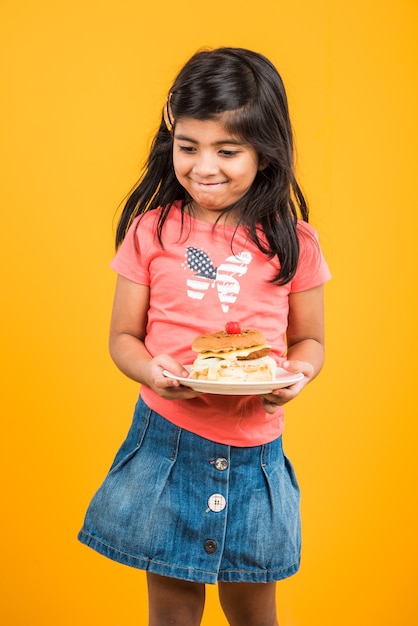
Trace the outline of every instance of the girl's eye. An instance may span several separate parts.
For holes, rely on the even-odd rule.
[[[218,154],[223,157],[230,158],[234,157],[239,154],[239,150],[232,150],[222,149],[220,150],[219,150]],[[197,149],[196,147],[192,146],[183,145],[179,145],[178,147],[179,151],[184,153],[187,154],[192,154],[196,153]]]
[[[225,150],[220,150],[220,154],[223,156],[228,157],[233,157],[240,153],[238,152],[240,151],[232,150],[227,150],[223,149]]]

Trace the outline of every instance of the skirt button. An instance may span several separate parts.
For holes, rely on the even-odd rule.
[[[228,468],[228,463],[227,459],[220,457],[221,458],[217,458],[214,462],[214,465],[216,469],[222,471]]]
[[[218,512],[222,511],[225,507],[226,505],[226,501],[223,495],[219,494],[214,494],[209,497],[208,502],[208,506],[210,510],[214,512]]]
[[[209,539],[204,542],[204,548],[207,553],[207,554],[211,554],[215,552],[217,549],[217,545],[215,541],[211,539]]]

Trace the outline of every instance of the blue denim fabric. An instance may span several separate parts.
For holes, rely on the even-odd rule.
[[[108,475],[90,503],[78,540],[104,555],[121,563],[158,574],[203,583],[215,583],[219,580],[233,582],[269,582],[290,576],[298,570],[300,561],[300,537],[299,490],[293,468],[283,453],[281,437],[271,443],[251,448],[241,448],[215,443],[175,426],[147,407],[140,397],[136,407],[133,422],[127,437],[117,454]]]

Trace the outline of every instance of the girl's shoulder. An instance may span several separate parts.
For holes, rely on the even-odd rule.
[[[160,206],[154,209],[148,210],[141,214],[135,217],[132,223],[137,225],[141,225],[143,224],[148,226],[156,223],[160,218],[163,212],[166,212],[168,208],[170,222],[171,221],[180,221],[182,212],[181,207],[181,201],[174,201],[170,207],[162,207]]]
[[[317,230],[310,224],[302,220],[298,220],[296,227],[297,237],[298,235],[299,244],[301,252],[305,250],[319,249],[319,238]]]
[[[127,232],[135,233],[137,238],[141,238],[151,232],[156,232],[156,230],[161,221],[162,215],[167,208],[157,207],[158,208],[148,210],[136,216],[132,221]],[[176,201],[171,206],[169,212],[169,216],[167,216],[167,223],[173,225],[181,223],[181,203]]]
[[[301,219],[300,218],[297,222],[296,228],[297,230],[298,236],[303,237],[304,235],[308,235],[313,236],[317,238],[317,231],[312,225],[305,221]]]

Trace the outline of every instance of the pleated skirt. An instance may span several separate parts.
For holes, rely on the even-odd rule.
[[[91,501],[78,537],[81,542],[107,557],[123,564],[161,575],[202,583],[231,582],[270,582],[288,577],[298,570],[300,562],[300,494],[293,467],[282,451],[282,437],[261,446],[241,448],[212,442],[175,425],[149,408],[140,397],[136,406],[131,428],[102,484]]]

